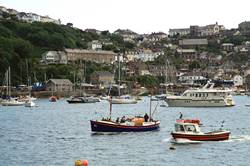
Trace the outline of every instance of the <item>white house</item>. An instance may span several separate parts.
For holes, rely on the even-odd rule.
[[[201,81],[206,80],[206,78],[202,76],[198,75],[181,75],[178,80],[183,83],[192,85],[193,84],[197,81]]]
[[[243,84],[243,77],[239,75],[235,75],[233,78],[234,86],[242,86]]]
[[[51,22],[57,24],[61,24],[60,18],[59,20],[53,19],[48,16],[41,16],[40,21],[43,22]]]
[[[150,50],[143,50],[141,51],[136,54],[135,55],[134,59],[138,59],[144,62],[149,61],[153,61],[159,56],[164,54],[164,52],[153,52]]]
[[[169,29],[169,36],[173,37],[173,36],[177,35],[184,36],[190,34],[190,28],[183,28],[181,29]]]
[[[49,64],[67,64],[68,61],[66,60],[68,59],[66,54],[64,53],[66,52],[60,51],[49,51],[45,52],[42,56],[42,63]]]
[[[102,50],[102,45],[99,41],[95,40],[89,43],[89,48],[93,50]]]

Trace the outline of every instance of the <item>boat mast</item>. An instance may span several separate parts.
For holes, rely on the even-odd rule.
[[[151,116],[152,112],[151,114],[152,110],[151,111],[152,103],[152,94],[150,97],[150,106],[149,119],[151,119]]]
[[[6,97],[9,97],[9,76],[8,71],[10,70],[7,70],[5,74],[6,84]]]
[[[112,108],[112,96],[110,96],[110,119],[111,121]]]
[[[120,53],[118,53],[118,94],[120,97]]]
[[[9,95],[11,98],[11,79],[10,66],[9,69],[9,79],[8,77],[9,81],[9,87],[10,85],[9,91]]]

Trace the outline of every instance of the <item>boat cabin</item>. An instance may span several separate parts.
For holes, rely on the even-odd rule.
[[[175,126],[175,131],[178,132],[190,132],[195,133],[193,132],[197,133],[201,132],[199,127],[198,124],[192,123],[176,123]]]

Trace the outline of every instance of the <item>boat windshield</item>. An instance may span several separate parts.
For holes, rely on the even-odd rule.
[[[189,124],[175,124],[175,131],[179,132],[177,131],[186,132],[199,132],[199,127],[198,129],[195,125]]]
[[[184,132],[185,131],[183,125],[177,124],[175,126],[175,130],[178,131],[183,131]]]
[[[196,129],[194,125],[185,125],[185,130],[191,132],[196,132]]]

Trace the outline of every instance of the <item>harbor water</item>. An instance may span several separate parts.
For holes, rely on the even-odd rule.
[[[23,106],[11,107],[7,107],[0,106],[0,166],[11,166],[15,165],[22,166],[70,166],[74,165],[75,160],[82,159],[87,159],[90,166],[126,166],[130,165],[135,166],[162,166],[166,165],[171,166],[197,165],[210,166],[214,165],[219,166],[245,166],[250,164],[250,107],[244,106],[250,103],[250,97],[244,96],[234,96],[236,106],[232,107],[216,108],[190,108],[168,107],[160,107],[164,102],[160,101],[153,117],[161,121],[160,130],[151,132],[94,134],[91,131],[89,119],[90,120],[109,116],[109,104],[107,101],[91,104],[68,104],[65,99],[61,99],[57,102],[52,103],[45,99],[38,99],[36,102],[40,107],[28,108]],[[171,143],[171,132],[174,128],[175,121],[179,116],[180,111],[184,118],[200,119],[203,125],[201,129],[205,131],[220,129],[223,120],[223,128],[231,131],[230,139],[226,141],[212,142],[204,142],[197,144],[187,144],[177,145]],[[149,112],[149,97],[144,97],[138,104],[124,105],[113,105],[112,117],[115,121],[116,117],[142,115]],[[153,102],[152,112],[153,112],[158,102]],[[175,151],[169,148],[175,146]]]

